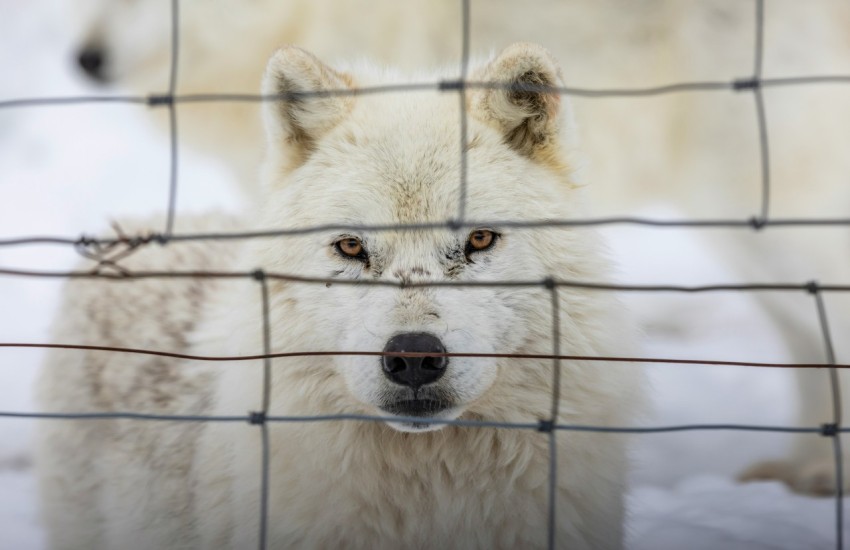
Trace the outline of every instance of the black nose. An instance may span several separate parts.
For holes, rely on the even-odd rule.
[[[382,357],[383,369],[386,376],[392,381],[398,384],[411,387],[415,389],[438,380],[445,372],[448,362],[447,358],[438,356],[403,357],[388,355]],[[446,353],[446,349],[438,338],[430,334],[424,333],[403,333],[395,336],[390,339],[384,349],[385,352],[393,352],[442,353]]]
[[[105,55],[102,49],[94,47],[88,47],[79,52],[77,60],[79,65],[89,77],[97,81],[102,82],[106,81],[105,72]]]

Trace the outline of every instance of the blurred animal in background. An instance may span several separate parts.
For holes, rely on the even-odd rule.
[[[535,429],[497,429],[439,424],[454,419],[533,423],[556,415],[559,424],[630,426],[644,414],[643,371],[634,364],[563,361],[558,400],[553,397],[553,361],[440,356],[446,352],[547,355],[552,351],[553,291],[544,287],[450,286],[445,283],[537,279],[565,271],[582,280],[607,281],[611,268],[596,232],[530,231],[500,225],[420,232],[335,229],[284,239],[244,242],[234,256],[233,243],[178,243],[143,250],[127,259],[130,269],[256,268],[338,279],[339,283],[311,285],[268,277],[269,331],[273,350],[421,352],[426,356],[308,356],[273,359],[267,414],[271,417],[347,414],[381,416],[386,421],[270,422],[269,426],[268,542],[269,548],[543,548],[548,545],[550,438]],[[398,72],[364,64],[334,69],[301,48],[286,47],[270,59],[262,92],[316,93],[294,102],[269,103],[263,108],[268,140],[263,199],[251,219],[290,228],[346,222],[368,226],[433,222],[454,216],[459,199],[458,97],[435,90],[374,95],[327,95],[323,92],[410,80]],[[38,461],[52,544],[57,548],[252,548],[258,546],[261,448],[258,428],[242,423],[165,423],[106,421],[41,424]],[[551,55],[539,46],[519,42],[487,62],[472,64],[472,78],[506,84],[506,88],[469,91],[468,212],[471,219],[515,220],[583,216],[585,189],[572,181],[569,101],[548,89],[516,91],[518,85],[562,86],[561,72]],[[208,355],[253,353],[263,347],[263,302],[257,281],[194,279],[109,287],[83,280],[68,282],[57,337],[67,341],[156,348]],[[216,367],[149,356],[54,351],[40,377],[40,407],[48,411],[143,411],[156,414],[242,415],[263,408],[263,371],[256,362]],[[555,540],[558,548],[618,548],[622,547],[627,438],[558,430],[552,435],[557,454]],[[556,291],[560,350],[573,355],[620,356],[632,353],[634,327],[613,294],[566,287]],[[230,223],[227,217],[181,218],[190,230]],[[432,287],[388,288],[381,283],[443,283]],[[133,304],[132,315],[118,304]]]
[[[424,0],[259,0],[246,3],[240,0],[183,0],[179,1],[179,37],[175,94],[180,95],[205,94],[257,94],[267,57],[283,44],[299,44],[327,57],[368,57],[405,66],[425,66],[459,48],[460,43],[442,46],[443,27],[456,9],[453,3]],[[156,0],[74,0],[66,4],[76,35],[75,62],[88,78],[99,85],[115,85],[143,94],[167,92],[171,73],[172,35],[171,2]],[[259,106],[255,101],[180,102],[178,113],[178,127],[181,140],[226,162],[250,197],[255,196],[263,145]],[[153,110],[154,117],[162,124],[168,124],[164,112]]]
[[[628,215],[649,201],[670,201],[694,218],[754,219],[758,227],[765,218],[846,218],[850,209],[850,167],[849,96],[844,85],[761,86],[769,131],[770,169],[769,202],[763,190],[754,87],[732,91],[731,81],[752,79],[756,69],[756,2],[649,0],[535,0],[471,0],[470,49],[478,52],[524,38],[540,42],[562,60],[569,82],[577,87],[612,89],[651,87],[681,82],[727,82],[728,89],[600,98],[579,96],[574,100],[586,163],[585,176],[597,215]],[[433,63],[455,63],[460,74],[461,4],[458,0],[331,2],[307,0],[244,2],[181,1],[181,41],[177,93],[254,92],[267,54],[278,43],[290,42],[309,46],[324,55],[362,53],[410,67]],[[169,14],[166,1],[120,2],[92,2],[89,10],[74,9],[83,25],[79,63],[92,77],[145,92],[165,89],[169,65]],[[842,0],[773,0],[764,3],[762,58],[758,61],[761,79],[850,73],[850,6]],[[850,262],[846,254],[850,233],[843,227],[810,229],[770,227],[760,231],[716,231],[718,248],[744,281],[846,283],[850,278]],[[256,105],[239,103],[180,104],[180,135],[237,168],[241,188],[256,197],[258,180],[254,173],[261,141]],[[830,441],[799,435],[788,458],[759,465],[745,474],[747,479],[780,478],[800,493],[832,493],[835,483]],[[824,362],[823,341],[810,296],[762,293],[757,295],[776,321],[796,362]],[[801,425],[812,426],[831,421],[829,387],[823,372],[799,371]],[[842,292],[828,295],[828,311],[835,336],[850,331],[850,300]],[[837,360],[846,362],[850,353],[843,339],[835,337]],[[735,350],[717,350],[717,359],[735,358]]]

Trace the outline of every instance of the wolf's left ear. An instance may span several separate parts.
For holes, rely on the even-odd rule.
[[[500,131],[506,144],[522,154],[534,158],[545,156],[557,147],[563,108],[561,97],[553,88],[562,86],[561,74],[557,63],[548,51],[539,45],[528,43],[516,43],[503,50],[493,61],[472,75],[471,81],[493,84],[492,88],[479,88],[470,92],[470,114]]]
[[[334,94],[335,90],[345,92],[351,89],[351,78],[330,68],[309,52],[294,46],[287,46],[276,51],[268,62],[262,85],[262,94],[268,96],[280,96],[280,100],[269,100],[264,105],[263,118],[270,147],[286,146],[295,148],[297,153],[303,156],[310,153],[319,139],[341,122],[350,111],[354,100],[350,94]]]

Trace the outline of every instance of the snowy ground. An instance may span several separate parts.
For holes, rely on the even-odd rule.
[[[101,105],[0,110],[0,238],[21,235],[76,235],[104,230],[111,218],[163,210],[167,194],[167,147],[161,135],[147,125],[142,106]],[[630,548],[824,548],[833,545],[834,501],[794,496],[777,484],[736,485],[732,480],[735,473],[756,459],[778,455],[787,443],[783,436],[734,432],[704,432],[643,436],[636,452],[635,488],[630,497]],[[646,356],[716,358],[770,361],[788,360],[787,353],[766,315],[745,295],[634,295],[626,297],[647,328]],[[792,422],[795,398],[788,373],[770,370],[669,365],[651,367],[658,412],[652,423],[731,422],[780,425]],[[64,36],[56,23],[46,24],[44,7],[52,0],[38,0],[25,10],[18,0],[0,0],[0,99],[28,96],[69,95],[92,92],[71,70]],[[701,283],[735,281],[735,273],[723,266],[697,232],[620,228],[608,231],[616,255],[623,264],[623,280],[636,283]],[[43,548],[30,462],[29,441],[34,421],[0,419],[0,550]],[[0,341],[46,342],[61,283],[56,281],[0,277]],[[184,151],[181,167],[180,206],[184,211],[227,205],[232,199],[220,166]],[[33,411],[30,386],[43,353],[37,350],[4,349],[0,351],[0,411]],[[67,269],[75,259],[74,252],[54,247],[0,248],[0,267]],[[671,215],[669,208],[658,204],[648,214]]]

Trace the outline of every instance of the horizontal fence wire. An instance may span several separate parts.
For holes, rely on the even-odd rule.
[[[715,228],[719,229],[740,228],[760,230],[766,228],[834,226],[850,226],[850,218],[780,218],[765,220],[755,217],[740,219],[658,219],[628,216],[598,218],[520,221],[512,220],[478,220],[461,222],[449,221],[424,223],[386,224],[325,224],[307,227],[227,232],[177,233],[166,235],[162,233],[148,232],[130,237],[98,237],[28,236],[0,238],[0,246],[57,245],[66,245],[75,247],[108,246],[119,244],[127,244],[136,247],[153,243],[164,245],[173,242],[216,240],[235,240],[299,236],[334,231],[404,232],[441,229],[454,231],[485,226],[522,229],[535,229],[574,228],[598,226],[631,225],[665,228]]]
[[[592,432],[618,434],[644,434],[695,431],[738,431],[807,434],[832,436],[834,431],[846,433],[850,428],[834,428],[830,425],[819,427],[800,427],[726,423],[704,424],[691,424],[649,427],[584,425],[560,423],[552,425],[549,419],[533,422],[509,422],[482,420],[446,419],[389,415],[383,416],[345,413],[339,414],[290,416],[268,415],[261,422],[281,423],[298,422],[304,423],[346,421],[385,422],[392,421],[472,428],[518,429],[533,430],[548,433],[553,430],[569,432]],[[213,422],[258,424],[256,413],[245,415],[195,415],[159,414],[132,412],[84,412],[62,413],[22,412],[0,411],[0,417],[7,418],[61,420],[129,420],[163,422]]]
[[[313,97],[356,96],[406,92],[447,91],[481,89],[494,89],[541,90],[566,96],[590,98],[647,97],[681,93],[715,91],[746,91],[758,88],[770,88],[821,85],[850,85],[850,75],[813,75],[809,76],[783,77],[739,78],[721,81],[686,82],[647,87],[619,88],[585,88],[562,86],[511,85],[484,81],[442,80],[429,82],[389,84],[306,92],[292,92],[281,94],[253,94],[249,93],[227,94],[178,94],[126,95],[104,95],[13,98],[0,100],[0,109],[106,103],[121,103],[155,107],[184,103],[252,102],[257,103],[289,101]]]
[[[557,432],[575,431],[616,434],[640,434],[720,430],[820,435],[832,438],[836,465],[836,544],[840,550],[843,539],[842,502],[843,478],[840,434],[849,430],[841,425],[841,398],[837,370],[850,367],[835,360],[822,294],[850,291],[850,284],[788,283],[758,283],[702,285],[637,285],[561,280],[555,274],[536,280],[402,282],[342,279],[260,271],[131,271],[119,262],[144,247],[194,241],[293,237],[332,231],[384,231],[461,230],[485,226],[533,230],[621,225],[688,229],[747,229],[841,227],[850,226],[850,217],[774,218],[770,216],[770,157],[768,113],[763,94],[766,88],[850,85],[850,75],[817,75],[774,78],[763,76],[765,0],[754,0],[755,22],[752,76],[713,81],[678,82],[656,86],[627,88],[595,88],[516,85],[468,80],[471,12],[469,0],[459,0],[462,28],[462,50],[459,79],[273,95],[253,94],[178,94],[178,63],[180,39],[179,0],[171,0],[171,53],[168,92],[164,94],[12,98],[0,101],[0,109],[57,107],[90,104],[125,104],[169,109],[170,163],[166,221],[164,231],[111,237],[11,236],[0,238],[0,247],[47,245],[69,246],[96,264],[91,271],[45,271],[0,266],[0,276],[87,279],[122,282],[146,279],[254,278],[261,288],[263,353],[239,356],[207,356],[159,350],[66,343],[0,343],[0,348],[37,348],[150,355],[182,360],[221,362],[260,361],[263,374],[259,409],[246,415],[222,416],[152,414],[129,411],[54,413],[0,411],[0,417],[63,420],[124,420],[186,422],[242,422],[260,426],[261,465],[259,549],[268,547],[269,527],[268,518],[270,441],[267,427],[269,422],[385,422],[390,420],[467,428],[519,429],[542,431],[550,441],[547,547],[557,547]],[[643,98],[685,93],[710,92],[753,93],[759,144],[761,199],[759,212],[747,218],[705,219],[661,219],[627,216],[577,219],[507,220],[470,221],[466,215],[468,165],[466,153],[467,131],[466,92],[478,89],[502,89],[545,92],[584,98]],[[180,104],[243,102],[257,103],[299,101],[309,97],[348,96],[435,91],[458,94],[460,109],[460,169],[457,218],[424,223],[377,225],[338,224],[230,232],[180,233],[174,231],[177,209],[179,159],[177,109]],[[552,354],[350,352],[346,351],[300,351],[272,352],[272,336],[269,324],[269,280],[306,284],[383,286],[402,289],[436,287],[539,287],[552,295]],[[561,289],[626,292],[808,292],[814,296],[827,355],[827,363],[782,363],[634,357],[577,356],[560,353],[558,296]],[[280,416],[270,415],[272,359],[351,355],[418,357],[468,357],[552,361],[552,409],[549,418],[517,423],[482,420],[343,414]],[[589,426],[559,422],[560,369],[563,361],[647,363],[810,369],[828,369],[832,392],[833,418],[821,426],[790,427],[741,424],[698,424],[640,427]]]
[[[660,364],[774,368],[795,369],[850,369],[850,364],[826,363],[794,363],[696,359],[680,359],[676,358],[566,355],[561,354],[493,353],[452,352],[439,353],[368,351],[301,351],[248,355],[216,356],[188,354],[151,349],[75,344],[47,343],[36,343],[24,342],[20,343],[2,342],[0,348],[37,349],[59,349],[83,351],[93,351],[155,356],[202,362],[233,362],[308,357],[363,356],[386,357],[435,357],[458,358],[500,358],[518,360],[541,360],[619,363],[656,363]]]
[[[800,283],[738,283],[703,285],[645,284],[598,283],[586,281],[554,279],[550,277],[530,280],[507,280],[393,281],[370,279],[344,279],[333,277],[314,277],[278,272],[264,272],[265,278],[296,283],[324,285],[376,286],[402,289],[425,288],[528,288],[553,286],[590,290],[628,292],[671,292],[692,293],[727,292],[812,292],[812,282]],[[255,277],[256,271],[131,271],[118,265],[99,265],[90,271],[46,271],[7,269],[0,268],[0,276],[71,279],[99,279],[118,282],[127,282],[144,279],[243,279]],[[818,284],[818,292],[850,292],[850,284]]]

